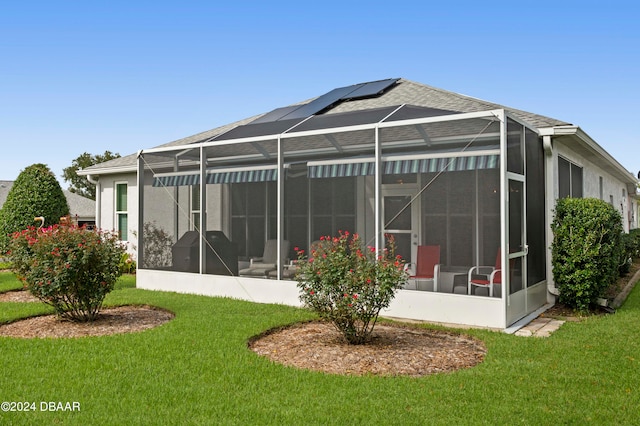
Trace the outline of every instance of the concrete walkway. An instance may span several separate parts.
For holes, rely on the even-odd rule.
[[[514,334],[518,336],[532,337],[548,337],[562,325],[566,321],[551,318],[537,317],[526,325],[515,332]]]

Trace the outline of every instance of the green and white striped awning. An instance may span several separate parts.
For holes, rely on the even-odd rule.
[[[153,187],[183,186],[188,185],[194,185],[199,184],[200,180],[200,176],[197,174],[185,174],[183,175],[174,175],[158,176],[154,176],[153,183]]]
[[[207,172],[206,180],[207,184],[237,183],[277,181],[277,171],[274,167],[269,169],[253,169],[218,172]],[[158,176],[154,176],[153,187],[175,186],[196,185],[200,183],[200,174],[174,174]]]
[[[327,178],[338,177],[359,176],[374,175],[375,171],[375,166],[374,162],[358,162],[354,163],[325,164],[319,165],[310,165],[308,168],[308,178]]]
[[[494,169],[499,167],[499,154],[494,154],[484,155],[393,160],[386,160],[382,161],[382,174],[406,174],[463,171],[486,169]],[[356,162],[328,163],[308,163],[308,178],[330,178],[339,177],[370,176],[375,174],[375,162],[367,160]],[[277,181],[277,168],[266,168],[264,169],[245,169],[218,171],[207,171],[206,183],[211,184]],[[154,176],[153,187],[196,185],[200,183],[200,175],[192,171],[187,174],[174,173]]]
[[[256,182],[277,181],[277,171],[274,167],[273,169],[261,169],[251,170],[233,171],[210,173],[207,174],[207,184],[236,183]]]
[[[429,173],[445,171],[464,171],[484,169],[494,169],[499,167],[499,155],[489,155],[454,157],[411,159],[383,161],[382,166],[383,174],[402,174]],[[319,164],[309,165],[308,174],[310,178],[322,178],[341,177],[373,175],[375,172],[374,162],[358,162],[354,163],[324,164]]]

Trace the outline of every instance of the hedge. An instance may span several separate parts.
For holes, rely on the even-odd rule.
[[[620,260],[623,252],[622,241],[623,232],[621,215],[614,207],[604,201],[592,198],[579,199],[575,198],[564,198],[557,202],[552,227],[554,238],[552,246],[552,260],[554,280],[560,292],[559,302],[585,313],[596,304],[598,298],[602,296],[607,287],[613,283],[619,275]]]

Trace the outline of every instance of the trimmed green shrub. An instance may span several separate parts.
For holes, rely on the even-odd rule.
[[[630,270],[631,264],[633,263],[633,259],[640,257],[640,229],[635,229],[626,234],[626,233],[622,235],[622,250],[619,265],[619,271],[621,276],[626,275]]]
[[[362,344],[368,340],[372,332],[381,309],[388,307],[396,292],[407,279],[402,258],[394,256],[395,246],[391,240],[390,249],[385,249],[383,253],[377,256],[373,247],[364,247],[358,234],[351,235],[346,231],[340,233],[338,237],[321,237],[321,241],[313,247],[309,257],[301,250],[297,248],[298,256],[298,287],[301,291],[300,298],[304,305],[331,322],[350,344]]]
[[[69,209],[66,198],[56,178],[45,164],[35,164],[25,168],[20,174],[14,183],[0,212],[0,252],[4,252],[7,248],[10,240],[10,235],[15,232],[20,231],[34,224],[34,217],[44,217],[47,225],[59,223],[61,217],[69,216]]]
[[[581,312],[587,312],[602,295],[606,288],[616,280],[619,274],[619,262],[622,250],[621,240],[623,231],[621,215],[609,203],[593,198],[580,199],[574,198],[564,198],[557,201],[552,227],[554,238],[552,245],[552,262],[554,279],[560,293],[558,301]]]
[[[62,318],[78,321],[91,321],[96,318],[106,295],[113,290],[115,282],[121,274],[120,261],[125,250],[116,233],[96,230],[88,230],[84,227],[54,225],[40,230],[32,226],[22,231],[14,233],[10,245],[9,256],[17,276],[35,297],[54,308],[57,315]]]

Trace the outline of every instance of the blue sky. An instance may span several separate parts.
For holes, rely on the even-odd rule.
[[[98,154],[108,150],[125,155],[322,94],[334,88],[372,80],[399,77],[567,121],[580,126],[634,175],[640,170],[640,137],[637,128],[640,111],[640,13],[632,1],[522,1],[464,2],[382,1],[266,2],[158,1],[60,2],[30,1],[4,3],[0,11],[0,180],[14,180],[23,168],[35,163],[46,163],[58,177],[83,152]]]

